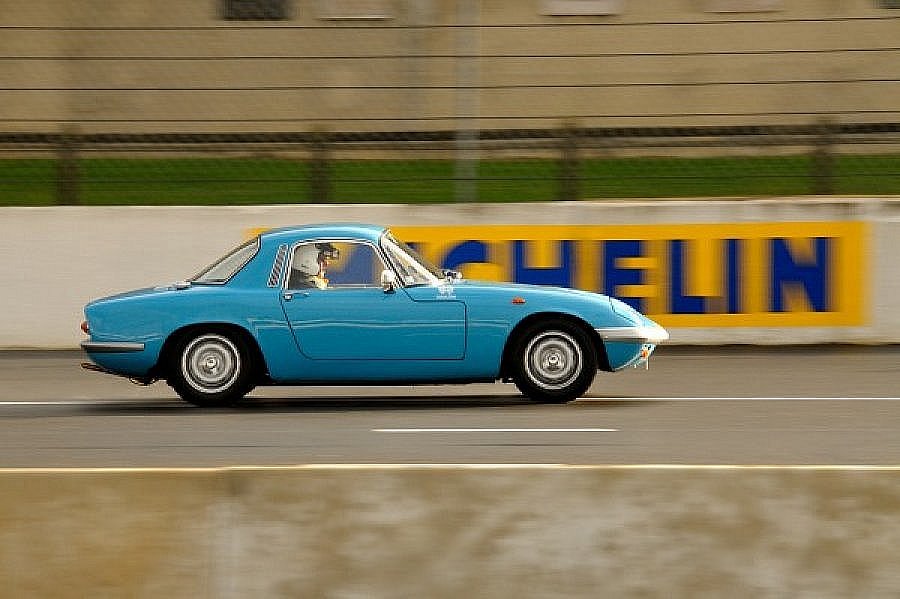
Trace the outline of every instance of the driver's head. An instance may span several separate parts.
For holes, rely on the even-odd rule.
[[[337,258],[339,254],[338,250],[330,243],[319,243],[301,246],[297,251],[294,260],[293,268],[308,276],[316,276],[321,274],[328,265],[329,260],[333,260]]]
[[[329,262],[337,259],[339,255],[339,251],[330,243],[318,243],[314,245],[318,251],[317,260],[323,269],[328,266]]]
[[[318,257],[319,253],[318,248],[312,245],[306,245],[298,249],[295,255],[293,266],[294,269],[308,276],[315,276],[320,273],[321,267]]]

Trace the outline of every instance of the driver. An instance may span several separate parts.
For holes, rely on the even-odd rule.
[[[325,270],[330,260],[336,260],[339,254],[338,250],[330,243],[318,243],[305,245],[297,250],[294,260],[293,267],[294,272],[291,281],[291,288],[314,288],[325,289],[329,285]]]

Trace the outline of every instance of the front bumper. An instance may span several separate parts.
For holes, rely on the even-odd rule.
[[[651,326],[612,327],[595,329],[603,341],[646,344],[655,345],[661,343],[669,339],[669,334],[665,329],[657,325]]]
[[[657,345],[669,339],[668,331],[649,320],[646,324],[629,326],[600,328],[595,329],[603,342],[609,367],[613,372],[628,367],[646,366]]]

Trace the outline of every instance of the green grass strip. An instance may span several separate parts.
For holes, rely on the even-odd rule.
[[[95,158],[79,160],[78,200],[82,205],[239,205],[315,203],[323,199],[313,197],[309,162],[274,158],[167,158],[161,159]],[[586,159],[577,163],[578,198],[743,197],[811,194],[816,190],[811,157],[799,155],[729,158],[628,158]],[[336,203],[452,203],[455,199],[457,165],[451,160],[342,160],[329,163],[330,201]],[[541,159],[487,160],[480,161],[476,172],[478,200],[484,202],[526,202],[559,200],[560,168],[558,161]],[[833,157],[833,193],[843,195],[900,195],[900,155],[845,155]],[[57,165],[54,159],[1,159],[0,164],[0,206],[45,206],[57,203]]]

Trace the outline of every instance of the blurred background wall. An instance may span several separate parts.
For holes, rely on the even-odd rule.
[[[900,3],[893,0],[331,0],[36,0],[26,3],[0,0],[0,131],[55,132],[75,124],[82,132],[274,132],[325,129],[341,131],[389,131],[557,127],[562,119],[587,127],[682,126],[809,123],[825,117],[841,123],[896,120],[900,112]]]
[[[0,205],[123,204],[394,203],[569,200],[632,197],[714,197],[900,193],[900,3],[896,0],[399,0],[121,0],[36,0],[26,3],[0,0]]]
[[[14,256],[23,247],[43,247],[23,261],[0,261],[0,278],[10,282],[4,346],[69,345],[77,331],[60,336],[90,296],[184,275],[185,244],[203,244],[201,263],[241,240],[244,229],[317,220],[369,220],[387,225],[612,224],[586,201],[627,198],[640,200],[617,211],[612,222],[677,227],[638,231],[630,241],[653,239],[683,250],[637,252],[648,267],[633,275],[642,285],[585,285],[647,306],[663,324],[698,329],[691,342],[714,342],[722,336],[723,304],[726,278],[735,289],[768,289],[738,311],[769,314],[793,327],[828,321],[804,341],[897,341],[891,304],[862,305],[851,323],[837,320],[839,301],[824,302],[826,296],[883,298],[898,286],[886,248],[896,245],[896,200],[900,189],[900,0],[119,0],[0,0],[0,208],[0,251]],[[750,238],[779,248],[796,276],[813,271],[807,300],[781,306],[779,285],[759,283],[778,268],[762,259],[716,276]],[[31,273],[53,270],[59,255],[80,257],[68,271],[70,298],[40,340],[25,324],[44,283]],[[164,257],[135,269],[123,256],[143,256],[158,239],[170,248]],[[833,227],[869,223],[846,244]],[[158,211],[90,211],[95,206],[167,207]],[[873,285],[847,277],[831,277],[842,269],[873,274]],[[655,203],[642,200],[691,198],[684,211]],[[577,267],[558,284],[581,284],[589,269]],[[515,271],[504,262],[487,265],[503,279]],[[215,207],[190,220],[178,207]],[[751,327],[745,342],[766,342],[766,334]],[[567,268],[562,252],[540,268]],[[260,207],[249,216],[221,207]],[[777,235],[758,223],[786,224]],[[773,199],[763,207],[734,199]],[[811,251],[831,245],[854,252]],[[512,204],[489,212],[484,203]],[[710,225],[700,234],[690,224]],[[454,205],[427,210],[422,204]]]

